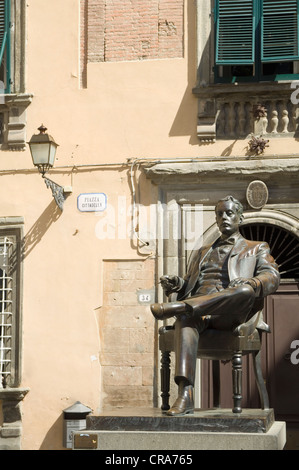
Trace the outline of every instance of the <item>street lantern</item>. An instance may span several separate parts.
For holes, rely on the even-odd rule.
[[[29,141],[29,145],[34,166],[38,168],[39,172],[43,175],[51,168],[54,166],[54,163],[56,152],[58,145],[55,141],[50,135],[46,133],[47,129],[43,124],[37,129],[41,132],[38,134],[34,134]]]
[[[53,168],[56,152],[58,145],[50,135],[46,133],[47,129],[43,124],[38,129],[40,134],[34,134],[28,143],[29,145],[33,163],[38,169],[44,179],[46,186],[51,189],[54,198],[57,205],[62,212],[66,194],[73,192],[71,187],[64,188],[45,176],[45,174],[49,169]]]

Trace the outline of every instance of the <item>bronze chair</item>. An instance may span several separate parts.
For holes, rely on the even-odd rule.
[[[248,354],[252,354],[255,378],[261,403],[261,408],[265,410],[269,409],[269,400],[261,369],[261,345],[263,332],[270,332],[269,326],[262,321],[262,311],[259,311],[247,322],[238,326],[234,331],[223,331],[212,329],[205,330],[200,336],[197,357],[199,358],[212,360],[213,392],[213,407],[219,408],[220,404],[220,372],[219,361],[224,360],[231,360],[232,364],[233,400],[233,413],[242,413],[241,403],[242,399],[242,356]],[[161,393],[162,403],[161,410],[169,410],[170,370],[170,352],[174,350],[174,326],[164,326],[159,329],[159,348],[161,352]]]

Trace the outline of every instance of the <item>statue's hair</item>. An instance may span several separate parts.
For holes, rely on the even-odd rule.
[[[243,206],[240,202],[240,201],[236,199],[232,196],[229,195],[224,198],[219,200],[216,205],[215,210],[216,210],[218,205],[220,202],[231,201],[236,205],[238,214],[241,215],[243,214]]]

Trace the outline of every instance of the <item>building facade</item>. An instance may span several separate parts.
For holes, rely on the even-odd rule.
[[[160,407],[160,360],[157,339],[159,326],[150,313],[150,302],[163,299],[158,277],[166,273],[183,274],[193,245],[213,241],[217,236],[213,205],[229,193],[243,202],[245,211],[244,234],[249,238],[267,240],[279,263],[282,281],[279,292],[266,301],[265,316],[273,331],[264,343],[264,374],[276,416],[288,423],[291,440],[299,427],[298,390],[298,361],[299,323],[297,311],[299,270],[298,113],[299,91],[298,0],[275,3],[263,0],[234,1],[220,0],[113,0],[1,0],[0,5],[0,88],[1,147],[0,152],[1,199],[0,230],[0,355],[1,449],[63,449],[63,411],[79,400],[95,414],[117,408]],[[43,177],[33,165],[28,143],[42,123],[58,144],[54,166]],[[209,366],[203,362],[198,365],[197,406],[208,406],[210,402]],[[245,374],[246,383],[245,406],[258,406],[249,366]],[[231,393],[226,387],[222,404],[226,406]]]

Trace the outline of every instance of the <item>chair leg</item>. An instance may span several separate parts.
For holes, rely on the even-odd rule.
[[[261,362],[261,351],[258,351],[253,353],[253,364],[255,377],[259,393],[261,404],[262,409],[267,410],[269,409],[269,401],[268,394],[262,373]]]
[[[212,362],[212,366],[213,386],[213,407],[219,408],[220,406],[220,367],[219,360],[213,360]]]
[[[165,411],[170,409],[169,402],[170,393],[169,395],[170,385],[170,352],[168,351],[164,351],[166,352],[162,352],[161,359],[161,392],[162,403],[161,408],[164,412]]]
[[[242,353],[238,351],[233,354],[232,361],[232,369],[233,391],[233,413],[241,413],[242,411],[241,403],[242,399]]]

